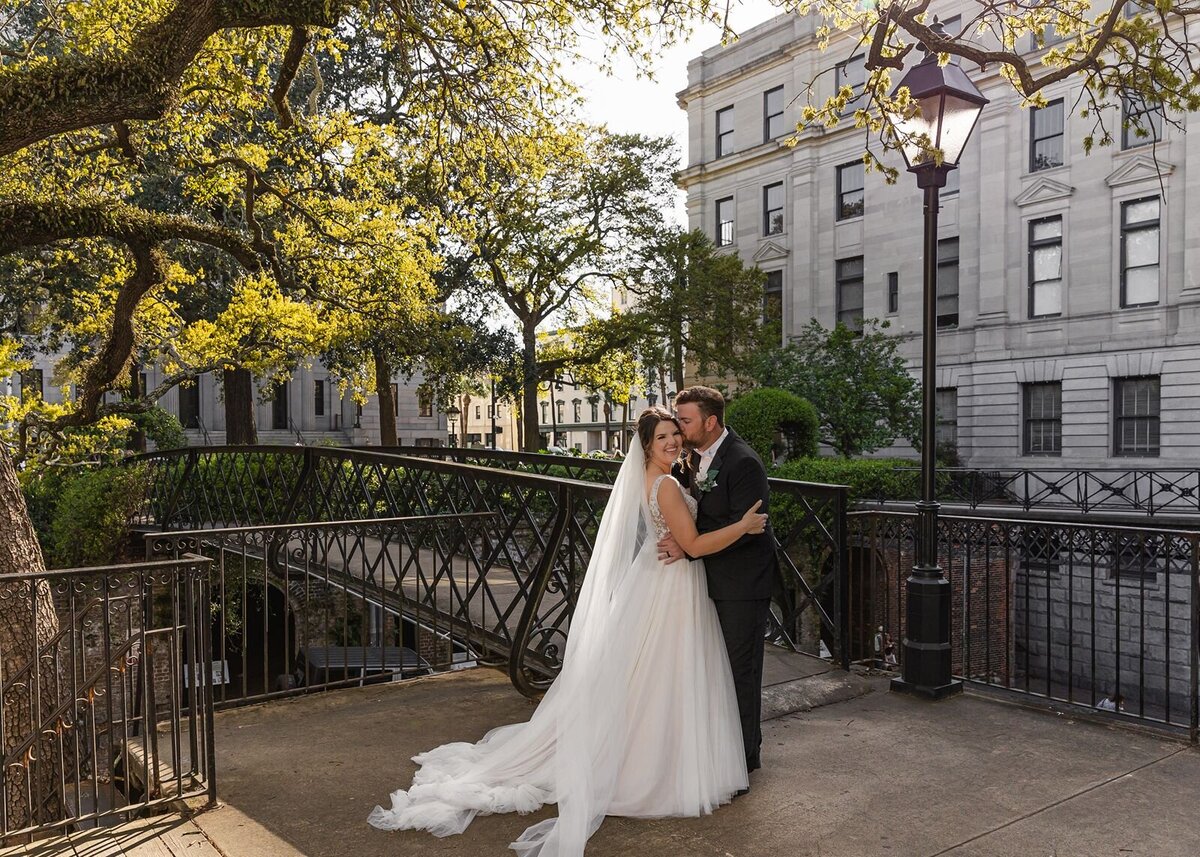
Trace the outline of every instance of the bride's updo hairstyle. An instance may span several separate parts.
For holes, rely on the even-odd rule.
[[[636,425],[638,435],[644,455],[649,459],[651,445],[652,445],[658,424],[665,419],[672,422],[677,428],[681,428],[679,422],[671,412],[660,406],[649,406],[639,414]]]

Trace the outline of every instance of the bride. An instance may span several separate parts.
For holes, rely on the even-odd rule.
[[[606,815],[638,817],[695,816],[709,813],[748,785],[737,702],[726,650],[700,559],[666,565],[657,558],[656,540],[669,532],[691,557],[718,552],[745,534],[763,532],[767,517],[752,508],[739,522],[700,536],[695,527],[696,502],[669,473],[683,446],[680,427],[669,411],[651,406],[637,421],[638,440],[621,468],[602,519],[572,621],[561,672],[528,722],[494,728],[475,744],[450,742],[413,758],[420,767],[410,788],[392,793],[390,809],[376,807],[367,821],[381,830],[422,829],[439,836],[461,833],[477,814],[536,811],[545,803],[558,803],[558,817],[531,826],[510,847],[525,857],[578,857]]]

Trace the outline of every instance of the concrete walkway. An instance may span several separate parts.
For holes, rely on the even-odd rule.
[[[754,774],[752,793],[704,819],[608,820],[591,842],[588,857],[647,855],[666,857],[867,857],[871,855],[981,857],[1117,855],[1192,857],[1200,853],[1200,818],[1193,801],[1200,792],[1200,754],[1186,745],[1139,732],[1041,713],[973,696],[932,704],[887,692],[883,680],[875,680],[876,692],[772,720],[765,726],[764,769]],[[480,817],[464,835],[440,840],[423,834],[376,832],[363,822],[371,807],[411,780],[414,752],[451,740],[474,740],[492,726],[528,718],[532,708],[497,672],[479,669],[409,684],[364,688],[227,712],[218,717],[219,788],[226,806],[195,818],[224,855],[336,856],[341,855],[501,855],[527,825],[551,815],[553,807],[528,817]]]
[[[778,716],[765,724],[764,769],[752,775],[753,792],[703,819],[607,820],[588,846],[588,857],[983,857],[1124,857],[1194,857],[1200,853],[1200,815],[1194,808],[1200,789],[1200,753],[1180,742],[1125,728],[1034,711],[972,695],[934,704],[887,692],[885,679],[849,677],[812,658],[801,663],[784,659],[767,668],[766,707],[808,709]],[[218,788],[223,804],[191,819],[224,857],[394,857],[398,855],[512,855],[505,847],[528,825],[553,814],[551,806],[532,816],[479,817],[463,836],[438,839],[416,832],[384,833],[364,824],[369,809],[412,778],[412,754],[449,740],[475,740],[494,725],[528,719],[533,707],[495,670],[476,669],[428,679],[327,693],[224,712],[217,716]]]

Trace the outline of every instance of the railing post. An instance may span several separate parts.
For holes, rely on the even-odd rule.
[[[282,516],[283,520],[278,523],[295,523],[295,514],[296,508],[309,480],[314,467],[314,448],[305,446],[302,453],[303,461],[301,470],[295,486],[289,499]]]
[[[839,644],[842,669],[848,671],[850,666],[850,602],[848,513],[847,488],[840,488],[837,495],[836,528],[838,545],[839,615]]]
[[[1189,721],[1189,740],[1192,745],[1196,745],[1200,734],[1200,555],[1200,537],[1193,535],[1190,539],[1192,546],[1190,600],[1190,649],[1189,668],[1190,672],[1189,691],[1190,704]]]
[[[169,527],[178,504],[179,498],[195,469],[198,461],[198,451],[194,449],[189,449],[186,456],[187,460],[184,468],[184,472],[176,483],[168,501],[167,507],[164,513],[164,520],[156,522],[161,529]]]

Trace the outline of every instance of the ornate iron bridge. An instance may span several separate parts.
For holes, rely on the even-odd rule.
[[[190,531],[180,543],[163,536],[158,543],[168,556],[180,546],[219,557],[223,551],[267,561],[266,572],[250,572],[251,579],[291,583],[301,578],[359,593],[359,602],[409,625],[409,635],[455,628],[457,636],[447,642],[460,656],[506,663],[514,685],[528,696],[541,692],[556,675],[573,608],[618,463],[536,456],[543,473],[521,472],[529,463],[520,456],[475,459],[512,465],[509,470],[468,463],[467,451],[440,453],[459,462],[372,450],[307,447],[192,447],[133,458],[151,470],[143,527],[158,531]],[[845,668],[849,663],[845,577],[847,492],[844,487],[771,480],[772,517],[783,570],[773,608],[772,634],[778,642],[815,653],[823,642]],[[358,646],[382,639],[368,630],[371,611],[364,608]],[[280,551],[291,552],[286,567],[279,562]],[[263,677],[275,670],[266,663]]]

